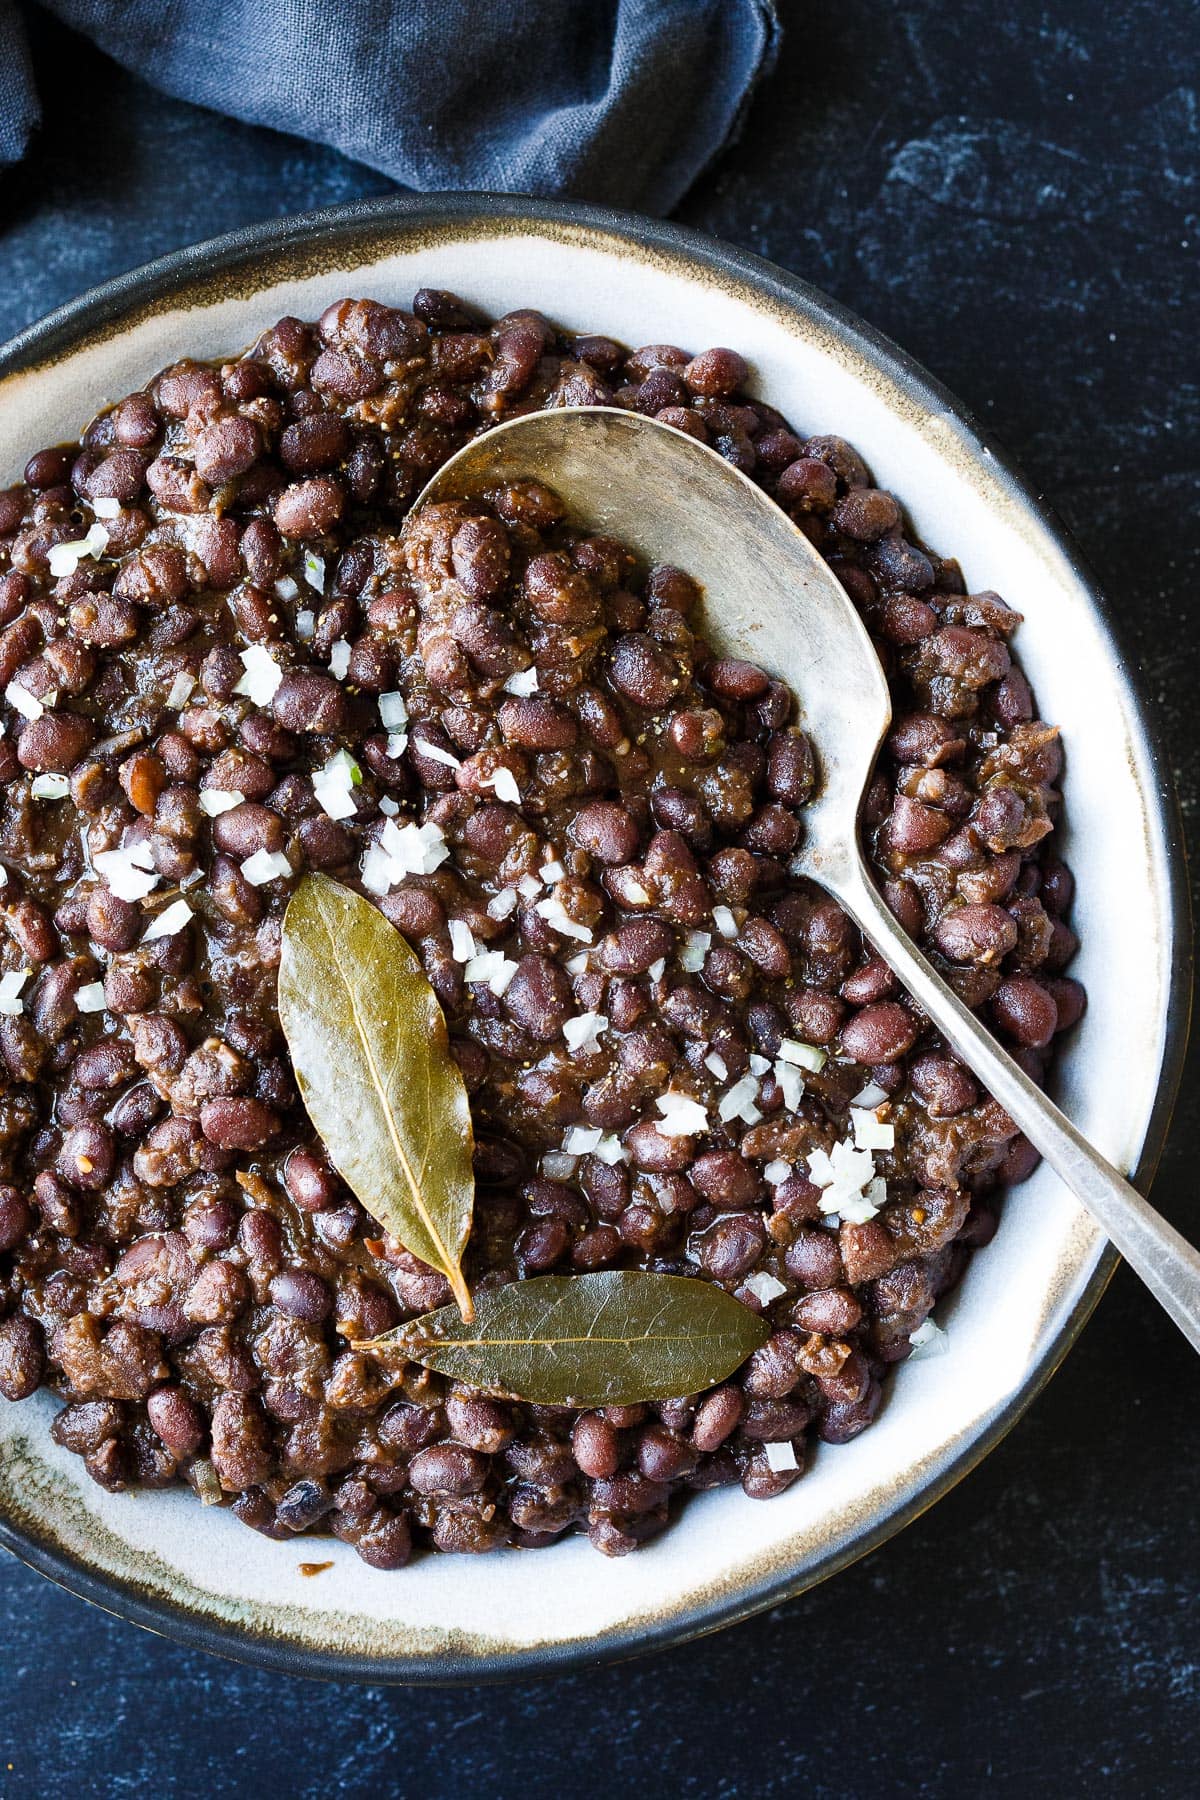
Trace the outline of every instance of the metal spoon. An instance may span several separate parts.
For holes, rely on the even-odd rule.
[[[417,504],[471,497],[510,480],[537,479],[560,495],[574,524],[618,537],[648,561],[680,566],[701,584],[712,619],[736,625],[741,641],[753,634],[753,659],[795,691],[822,770],[822,786],[804,814],[805,836],[793,867],[825,888],[852,918],[929,1018],[1101,1227],[1192,1343],[1200,1350],[1200,1256],[1084,1138],[1003,1049],[934,969],[897,922],[867,873],[858,830],[861,802],[891,718],[889,691],[867,631],[843,588],[803,534],[765,493],[710,448],[655,420],[612,408],[578,407],[528,414],[495,428],[463,447],[428,483]]]

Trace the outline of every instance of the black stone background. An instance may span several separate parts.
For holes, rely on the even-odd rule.
[[[6,1558],[0,1567],[0,1794],[16,1796],[117,1795],[476,1796],[649,1795],[757,1797],[1191,1795],[1200,1787],[1200,1553],[1196,1532],[1200,1383],[1194,1355],[1123,1270],[1051,1389],[985,1464],[906,1533],[816,1592],[737,1629],[630,1665],[502,1689],[413,1691],[320,1686],[189,1653],[101,1615]],[[679,216],[795,270],[895,337],[975,409],[1067,519],[1106,587],[1172,753],[1186,816],[1197,800],[1196,486],[1196,10],[1189,0],[898,0],[785,3],[790,30],[777,73],[757,96],[743,137],[696,186]],[[256,219],[388,190],[385,179],[320,148],[243,126],[155,94],[56,26],[35,30],[47,122],[27,164],[0,177],[0,334],[14,330],[93,283],[173,248]],[[1193,1062],[1155,1195],[1166,1214],[1200,1235],[1194,1159],[1198,1083]]]

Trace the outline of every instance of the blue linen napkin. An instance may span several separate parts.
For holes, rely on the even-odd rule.
[[[774,58],[781,29],[772,0],[230,0],[42,0],[47,8],[126,67],[168,93],[260,125],[321,141],[417,190],[479,189],[572,196],[654,212],[669,211],[738,126],[749,93]],[[33,75],[15,0],[0,0],[0,163],[19,160],[39,117]]]

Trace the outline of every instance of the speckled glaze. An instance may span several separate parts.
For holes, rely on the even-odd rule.
[[[854,442],[930,544],[961,559],[969,588],[995,587],[1027,616],[1018,645],[1044,714],[1062,725],[1068,755],[1065,853],[1078,875],[1079,972],[1092,1002],[1060,1073],[1056,1096],[1104,1153],[1147,1183],[1162,1145],[1186,1037],[1191,931],[1170,782],[1101,600],[1061,529],[946,393],[897,350],[810,289],[766,263],[675,227],[582,207],[482,196],[389,200],[268,225],[180,253],[64,307],[0,352],[0,481],[14,479],[25,458],[179,355],[235,352],[284,311],[310,317],[351,291],[403,304],[420,284],[455,288],[494,313],[531,303],[570,326],[646,341],[736,345],[753,363],[758,389],[805,431],[836,431]],[[801,1591],[879,1543],[932,1502],[986,1453],[1030,1401],[1072,1343],[1115,1264],[1100,1235],[1051,1174],[1042,1170],[1008,1199],[999,1233],[938,1317],[949,1330],[946,1355],[900,1369],[878,1423],[852,1445],[819,1451],[804,1481],[768,1505],[748,1501],[738,1488],[696,1496],[671,1532],[634,1556],[612,1563],[575,1538],[547,1552],[424,1558],[397,1575],[374,1572],[333,1539],[273,1544],[184,1493],[107,1495],[49,1440],[50,1397],[0,1409],[0,1542],[68,1588],[133,1621],[203,1647],[297,1673],[417,1682],[491,1679],[623,1655],[716,1628]],[[753,654],[753,617],[708,619],[721,647]],[[776,669],[804,697],[804,668]],[[314,1577],[300,1571],[308,1558],[332,1564]]]

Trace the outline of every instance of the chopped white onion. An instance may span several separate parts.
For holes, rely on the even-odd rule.
[[[244,803],[245,797],[241,791],[212,788],[201,788],[199,792],[199,803],[202,811],[211,818],[217,817]]]
[[[851,1106],[850,1113],[856,1147],[861,1150],[891,1150],[895,1143],[895,1128],[893,1124],[880,1122],[874,1110]]]
[[[658,959],[652,964],[647,972],[652,982],[656,983],[662,980],[665,973],[666,957]]]
[[[511,916],[519,903],[519,896],[515,888],[502,888],[489,901],[486,908],[488,916],[497,921],[502,921]]]
[[[577,1157],[561,1152],[546,1152],[541,1159],[541,1170],[546,1177],[559,1180],[568,1179],[574,1174],[577,1163]]]
[[[100,875],[115,898],[131,902],[141,900],[158,885],[160,877],[153,867],[152,849],[146,839],[111,850],[96,853],[92,859],[95,870]]]
[[[348,640],[338,639],[331,645],[329,661],[329,671],[339,681],[344,680],[348,671],[351,654],[351,646]]]
[[[45,709],[41,701],[15,680],[11,680],[5,690],[5,700],[28,720],[35,720],[41,717]]]
[[[30,792],[34,798],[48,800],[60,800],[66,798],[70,791],[69,777],[60,773],[42,773],[35,776],[31,784]]]
[[[705,958],[711,946],[711,934],[694,930],[688,933],[680,952],[679,960],[682,968],[689,972],[699,972],[703,967]]]
[[[773,1186],[778,1186],[787,1181],[793,1173],[793,1165],[785,1160],[781,1159],[774,1159],[765,1166],[763,1173],[767,1183]]]
[[[614,1133],[605,1133],[593,1151],[598,1160],[609,1166],[630,1161],[630,1153]]]
[[[518,968],[518,963],[505,957],[501,951],[484,951],[471,958],[464,967],[464,979],[468,984],[479,982],[485,984],[497,997],[501,997],[507,990]]]
[[[75,992],[75,1003],[78,1011],[85,1014],[97,1013],[105,1010],[106,1001],[103,983],[98,981],[80,986]]]
[[[394,817],[398,815],[400,809],[397,801],[389,795],[384,794],[379,800],[379,810],[386,817]]]
[[[609,1028],[609,1020],[605,1015],[594,1012],[585,1012],[564,1022],[562,1029],[570,1054],[575,1055],[581,1052],[588,1052],[596,1048],[600,1037]]]
[[[751,1053],[749,1060],[749,1065],[751,1073],[760,1078],[766,1075],[772,1066],[768,1058],[757,1053]]]
[[[563,1151],[574,1156],[589,1154],[597,1149],[605,1135],[601,1128],[593,1128],[578,1126],[572,1126],[565,1132],[563,1140]]]
[[[353,797],[353,788],[362,783],[362,773],[357,761],[344,749],[339,749],[330,756],[322,768],[313,772],[311,779],[315,796],[326,815],[336,820],[354,817],[357,809]]]
[[[8,885],[8,870],[2,865],[0,865],[0,890]]]
[[[31,971],[27,968],[6,972],[0,979],[0,1013],[11,1016],[15,1016],[23,1011],[23,1003],[20,997],[21,991],[29,977]]]
[[[932,1319],[926,1319],[909,1337],[909,1342],[912,1347],[912,1354],[908,1360],[945,1354],[948,1350],[947,1335],[945,1330],[936,1325]]]
[[[814,1073],[820,1072],[828,1061],[827,1052],[817,1047],[791,1038],[783,1038],[779,1044],[778,1059]]]
[[[490,779],[490,784],[497,800],[517,807],[521,804],[522,796],[513,772],[506,767],[498,767]]]
[[[660,1135],[667,1137],[678,1137],[689,1136],[708,1131],[709,1125],[706,1109],[691,1096],[679,1092],[669,1091],[657,1098],[655,1104],[662,1117],[653,1122]]]
[[[805,1084],[803,1076],[798,1068],[779,1059],[774,1066],[774,1075],[782,1093],[785,1107],[794,1113],[799,1106],[805,1091]]]
[[[295,615],[295,635],[301,642],[309,642],[315,634],[316,622],[316,615],[312,610],[302,609]]]
[[[318,592],[323,593],[326,579],[325,559],[306,549],[303,556],[303,569],[305,579],[308,585]]]
[[[180,899],[174,902],[153,918],[144,934],[143,941],[150,941],[175,935],[187,925],[193,916],[192,911],[185,900]]]
[[[758,1270],[747,1276],[742,1285],[763,1304],[769,1304],[788,1291],[786,1285],[766,1270]]]
[[[415,750],[430,760],[456,770],[461,769],[462,765],[461,760],[450,752],[422,738],[413,738],[412,743]]]
[[[869,1151],[855,1149],[848,1141],[838,1141],[829,1152],[820,1149],[810,1151],[807,1161],[810,1180],[823,1191],[819,1203],[821,1213],[828,1215],[837,1214],[841,1219],[854,1223],[861,1223],[874,1216],[881,1201],[877,1202],[873,1158]]]
[[[68,577],[76,571],[79,561],[86,557],[99,557],[108,545],[109,533],[101,523],[94,523],[84,538],[56,544],[48,552],[48,565],[50,574],[57,579]]]
[[[883,1103],[889,1097],[886,1090],[881,1086],[873,1081],[867,1083],[853,1098],[851,1104],[857,1107],[865,1107],[873,1109]]]
[[[728,1079],[728,1067],[724,1059],[715,1051],[711,1051],[704,1057],[704,1064],[719,1081],[724,1081]]]
[[[362,862],[362,880],[369,891],[383,895],[409,874],[432,874],[451,854],[439,825],[430,820],[418,827],[413,821],[399,827],[393,818],[387,818],[378,842],[369,846]]]
[[[594,934],[590,928],[579,923],[570,917],[557,897],[552,896],[535,904],[534,911],[545,920],[558,933],[586,943],[592,943]]]
[[[195,678],[184,670],[175,676],[165,702],[168,710],[179,711],[189,699],[195,687]]]
[[[733,939],[737,937],[739,928],[732,910],[726,905],[719,905],[713,908],[713,920],[720,934],[727,939]]]
[[[233,692],[248,697],[256,706],[267,706],[273,699],[283,678],[283,671],[265,647],[259,644],[251,644],[239,654],[245,672],[233,688]]]
[[[119,516],[121,509],[121,502],[115,498],[102,497],[91,501],[92,510],[96,518],[103,520],[112,520]]]
[[[787,1440],[767,1442],[764,1447],[766,1460],[771,1470],[776,1473],[796,1471],[799,1467],[793,1444]]]
[[[538,877],[531,874],[521,876],[517,884],[517,890],[521,896],[527,900],[533,899],[541,892],[542,884]]]
[[[252,885],[256,887],[279,878],[290,877],[293,871],[286,855],[281,852],[270,852],[261,848],[240,864],[242,876]]]
[[[452,955],[455,961],[462,963],[469,963],[478,954],[478,947],[469,926],[462,920],[451,918],[448,924]]]
[[[385,895],[402,877],[395,872],[395,861],[379,843],[372,843],[365,850],[360,866],[360,872],[363,885],[368,892],[378,895]]]
[[[381,722],[386,730],[398,730],[403,728],[410,722],[405,697],[400,691],[394,690],[379,695],[378,708]]]
[[[735,1083],[722,1098],[718,1107],[719,1118],[725,1123],[737,1116],[749,1125],[760,1122],[762,1115],[755,1103],[758,1095],[758,1081],[752,1074],[748,1074]]]
[[[543,884],[548,886],[563,879],[566,872],[561,862],[551,859],[541,866],[539,873]]]
[[[538,691],[538,676],[536,666],[512,674],[503,684],[504,690],[510,694],[519,697],[526,697]]]
[[[286,602],[290,602],[296,599],[299,593],[298,585],[294,579],[289,576],[279,578],[274,585],[274,589],[279,599]]]
[[[389,733],[386,740],[385,752],[388,758],[394,761],[404,754],[408,746],[409,738],[407,731],[398,731]]]

